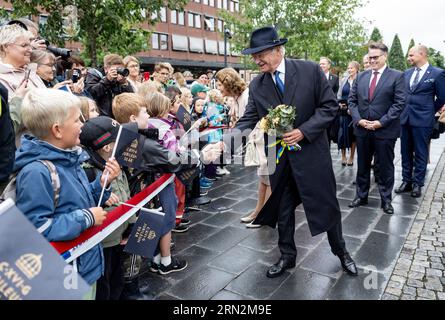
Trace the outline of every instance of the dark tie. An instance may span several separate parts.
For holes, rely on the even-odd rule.
[[[279,90],[282,96],[283,95],[284,97],[284,84],[279,75],[280,75],[280,73],[277,69],[274,74],[275,74],[275,81],[276,85]]]
[[[421,69],[420,68],[416,68],[416,74],[411,86],[411,90],[414,90],[418,84],[419,82],[419,78]]]
[[[379,72],[378,71],[374,71],[376,72],[373,72],[374,76],[371,82],[371,84],[369,90],[369,100],[372,100],[377,83],[378,76]]]

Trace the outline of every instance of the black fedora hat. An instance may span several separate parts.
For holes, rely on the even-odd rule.
[[[269,27],[264,27],[253,31],[251,35],[250,42],[250,47],[242,51],[242,55],[248,55],[257,53],[268,49],[277,46],[285,44],[289,40],[285,39],[280,39],[277,32],[275,28],[271,26],[267,26]]]

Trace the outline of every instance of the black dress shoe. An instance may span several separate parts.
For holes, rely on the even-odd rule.
[[[385,203],[383,203],[382,207],[384,212],[388,214],[393,214],[394,212],[394,210],[391,204],[392,203],[387,202]]]
[[[339,256],[340,261],[343,269],[346,273],[353,276],[357,276],[358,274],[358,272],[355,263],[349,254],[350,253],[346,253],[346,254]]]
[[[295,267],[295,259],[287,258],[289,259],[284,258],[280,258],[280,260],[275,264],[271,266],[267,272],[267,277],[272,278],[278,277],[278,276],[282,275],[285,271],[287,269]]]
[[[395,193],[399,194],[402,193],[411,191],[413,188],[411,183],[406,182],[402,182],[402,183],[395,191]]]
[[[354,199],[348,206],[351,208],[353,208],[358,207],[362,205],[366,205],[368,204],[368,200],[366,199],[358,198],[358,197]]]
[[[413,185],[412,191],[411,193],[411,197],[418,198],[421,196],[421,187],[417,185]]]

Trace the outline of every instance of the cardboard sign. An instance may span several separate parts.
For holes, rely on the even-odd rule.
[[[0,300],[81,300],[91,289],[73,267],[65,262],[49,243],[17,208],[12,200],[8,199],[0,205]]]

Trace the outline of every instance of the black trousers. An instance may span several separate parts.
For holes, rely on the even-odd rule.
[[[296,259],[297,251],[294,239],[295,233],[295,209],[301,202],[298,189],[291,171],[289,167],[287,167],[282,177],[287,180],[283,191],[279,207],[278,220],[278,224],[279,240],[278,244],[282,257],[286,259]],[[341,218],[331,229],[327,231],[328,240],[333,254],[339,256],[347,253],[345,242],[343,238]]]
[[[97,283],[96,300],[119,300],[122,291],[124,286],[124,277],[122,256],[122,252],[123,246],[119,245],[103,249],[105,266],[104,273],[102,277],[98,279]]]
[[[375,163],[378,167],[379,171],[378,184],[379,192],[381,197],[382,203],[390,203],[392,199],[392,192],[394,185],[394,150],[396,139],[379,139],[375,138],[374,133],[370,132],[366,137],[357,137],[357,148],[358,166],[356,182],[357,197],[364,199],[368,197],[370,186],[370,179],[371,163],[373,155],[375,154]]]

